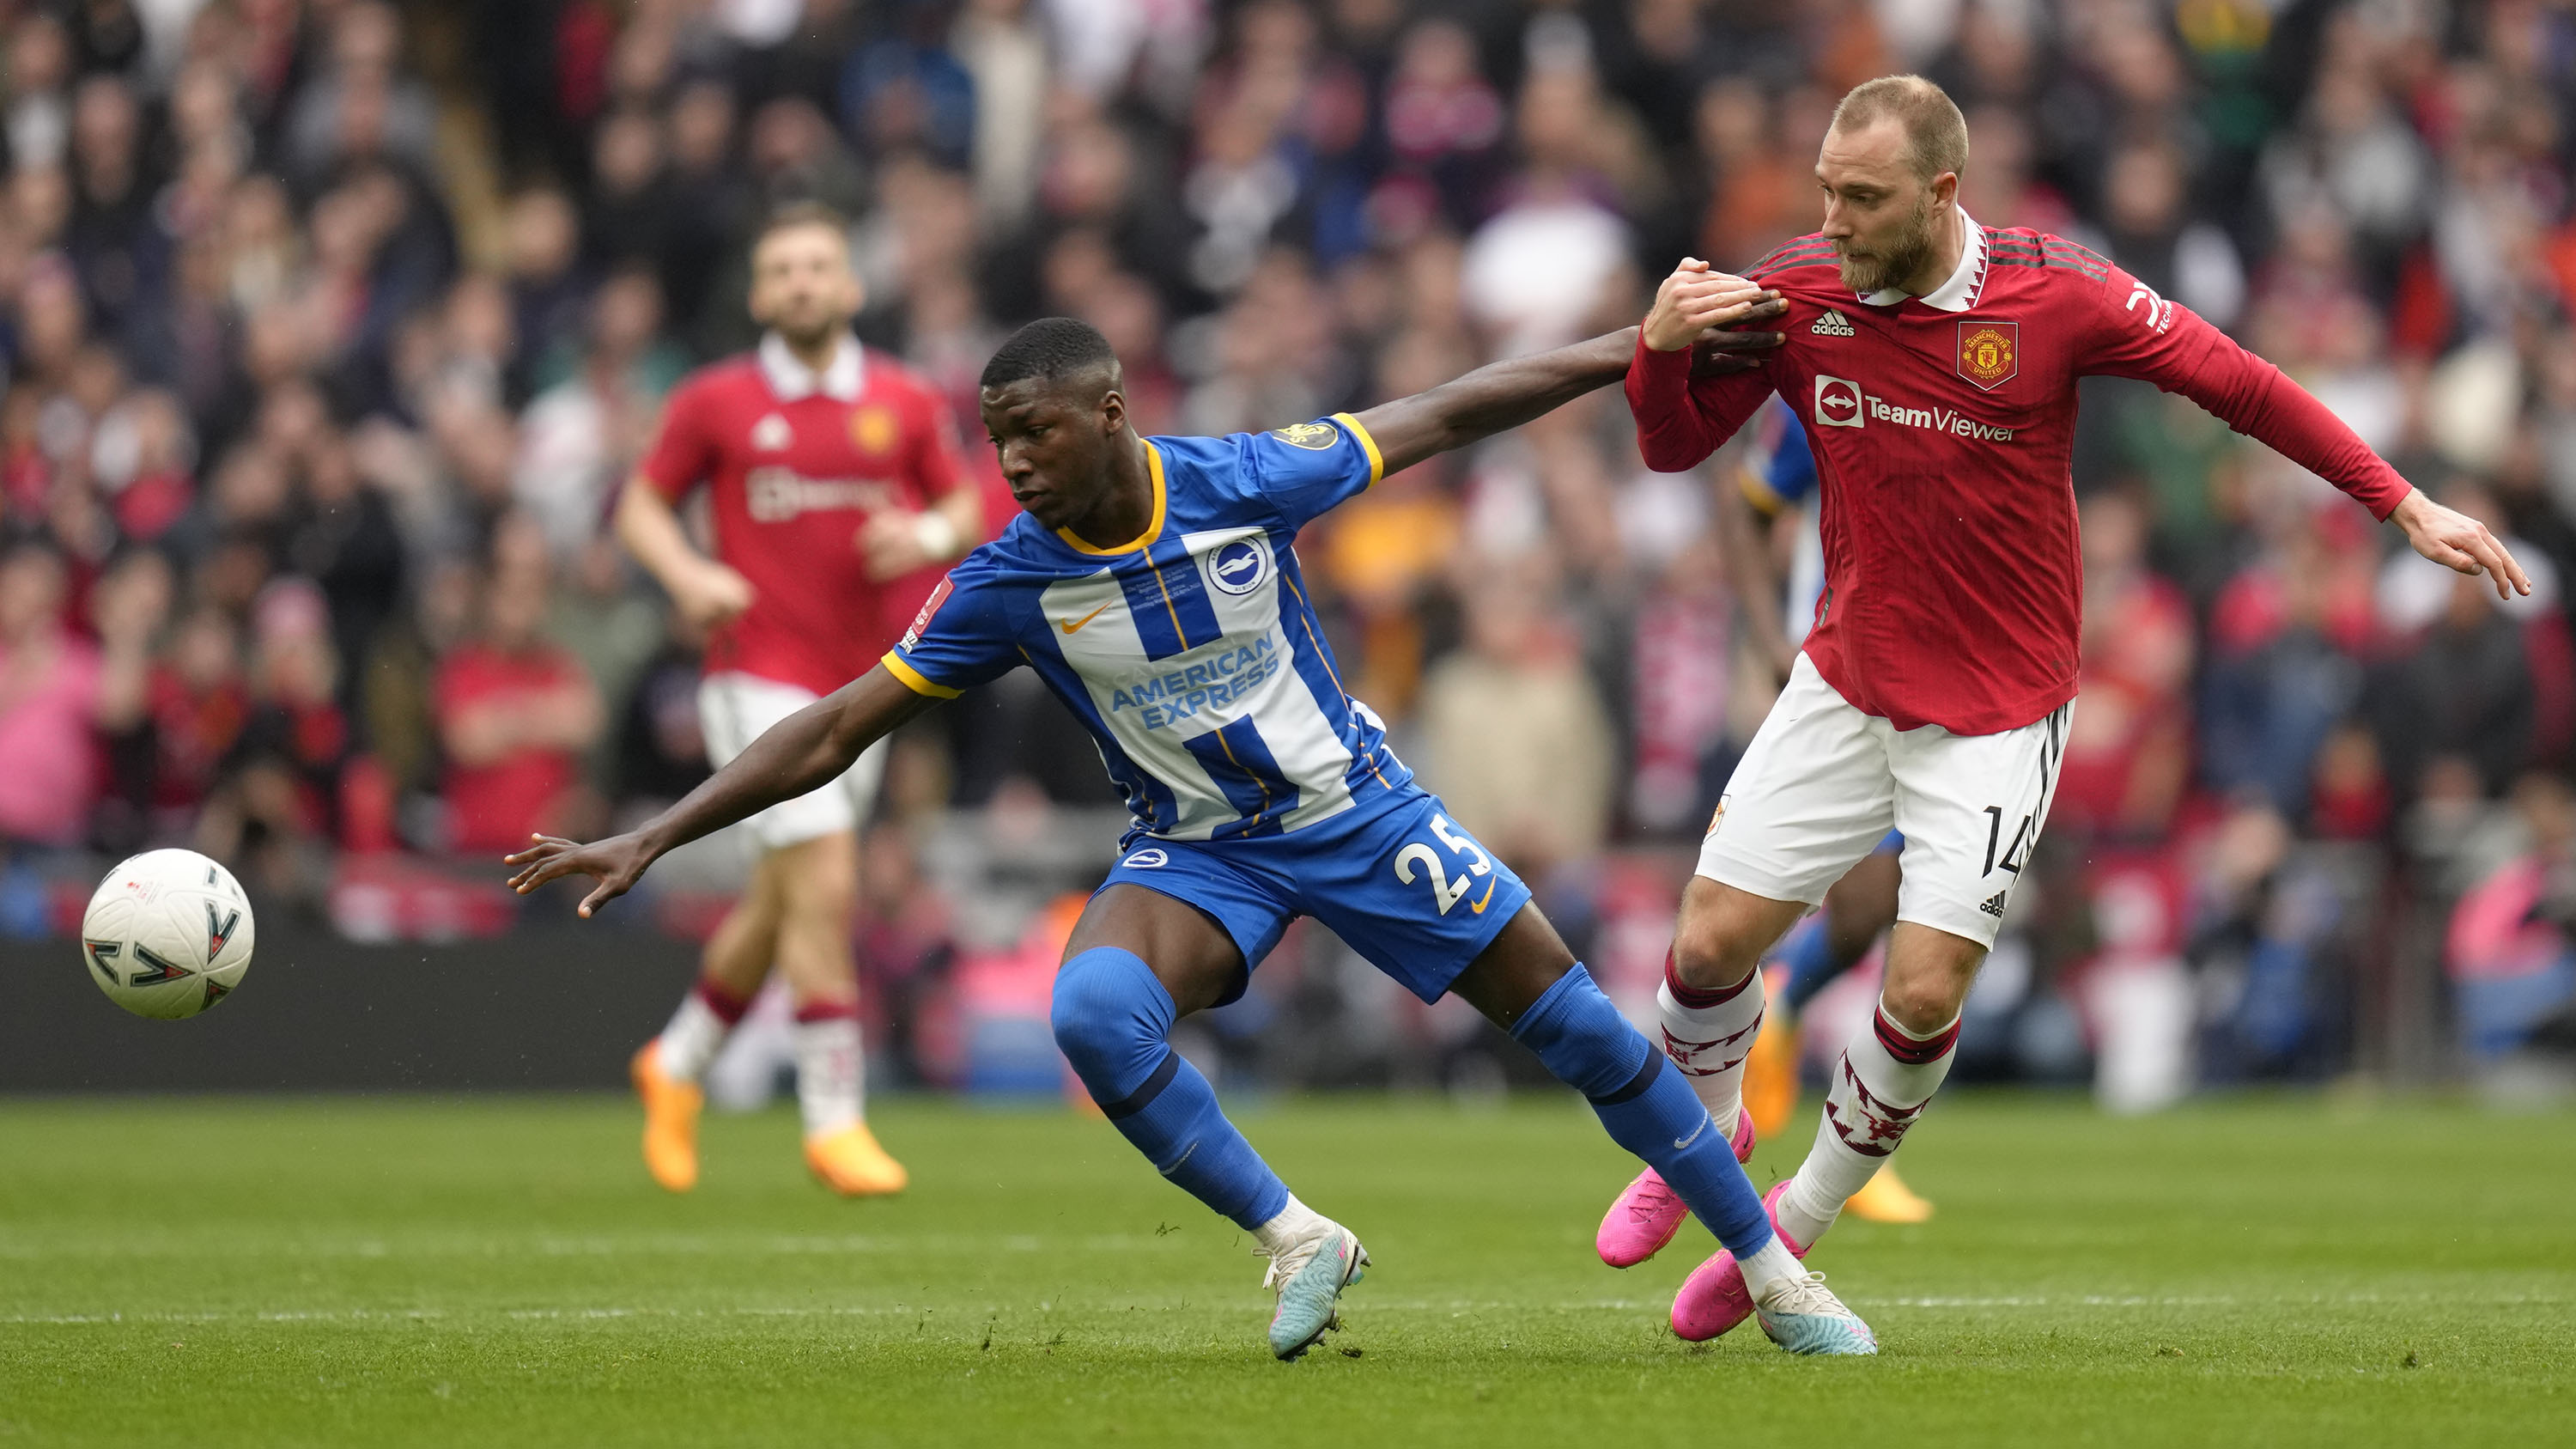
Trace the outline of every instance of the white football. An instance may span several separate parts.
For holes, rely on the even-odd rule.
[[[83,956],[92,976],[112,1001],[135,1015],[157,1019],[185,1019],[206,1010],[238,986],[251,959],[255,939],[251,906],[231,873],[213,859],[186,849],[157,849],[128,858],[106,876],[87,905],[82,928]]]

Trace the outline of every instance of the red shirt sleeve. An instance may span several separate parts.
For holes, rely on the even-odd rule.
[[[1712,378],[1692,379],[1692,350],[1662,352],[1646,347],[1642,330],[1623,386],[1637,426],[1639,447],[1648,468],[1661,472],[1681,472],[1706,459],[1751,418],[1774,388],[1766,370],[1759,369]]]
[[[653,443],[637,467],[637,476],[664,498],[676,503],[712,472],[717,462],[715,449],[703,424],[702,390],[692,382],[684,382],[669,395]]]
[[[2092,343],[2079,372],[2137,378],[2192,400],[2243,434],[2256,439],[2347,492],[2383,522],[2413,488],[2321,403],[2267,361],[2248,352],[2198,315],[2165,299],[2117,267],[2111,267],[2100,284],[2076,283],[2093,293]]]

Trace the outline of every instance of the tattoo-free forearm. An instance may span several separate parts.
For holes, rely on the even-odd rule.
[[[1625,375],[1638,332],[1632,327],[1569,346],[1494,363],[1419,394],[1389,402],[1358,416],[1379,448],[1385,473],[1391,474],[1437,453],[1452,450],[1528,422],[1585,393],[1609,385]]]
[[[792,714],[756,738],[739,756],[639,830],[658,855],[750,816],[771,805],[807,794],[845,773],[867,747],[934,703],[893,679],[881,665],[835,693]]]
[[[673,588],[676,577],[703,559],[691,542],[676,510],[639,477],[630,480],[619,497],[614,515],[614,530],[630,554],[666,588]]]

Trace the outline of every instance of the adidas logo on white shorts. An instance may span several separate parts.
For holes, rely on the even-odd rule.
[[[1855,330],[1845,316],[1836,309],[1828,309],[1811,325],[1811,332],[1818,336],[1851,337],[1855,335]]]
[[[1985,913],[2000,918],[2005,914],[2007,892],[2000,892],[1981,903],[1979,909]]]

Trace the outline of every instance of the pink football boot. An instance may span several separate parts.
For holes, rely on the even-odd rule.
[[[1755,1304],[1740,1267],[1730,1251],[1722,1249],[1690,1273],[1674,1298],[1670,1320],[1678,1338],[1695,1342],[1712,1339],[1727,1332],[1754,1314]],[[1789,1184],[1785,1178],[1765,1195],[1764,1208],[1777,1234],[1793,1255],[1803,1261],[1810,1245],[1799,1244],[1778,1228],[1777,1204]]]
[[[1596,1248],[1603,1262],[1615,1268],[1625,1268],[1647,1260],[1669,1243],[1688,1214],[1688,1207],[1651,1166],[1630,1183],[1607,1212],[1596,1235]],[[1730,1145],[1739,1164],[1749,1160],[1757,1141],[1750,1113],[1741,1112]]]

